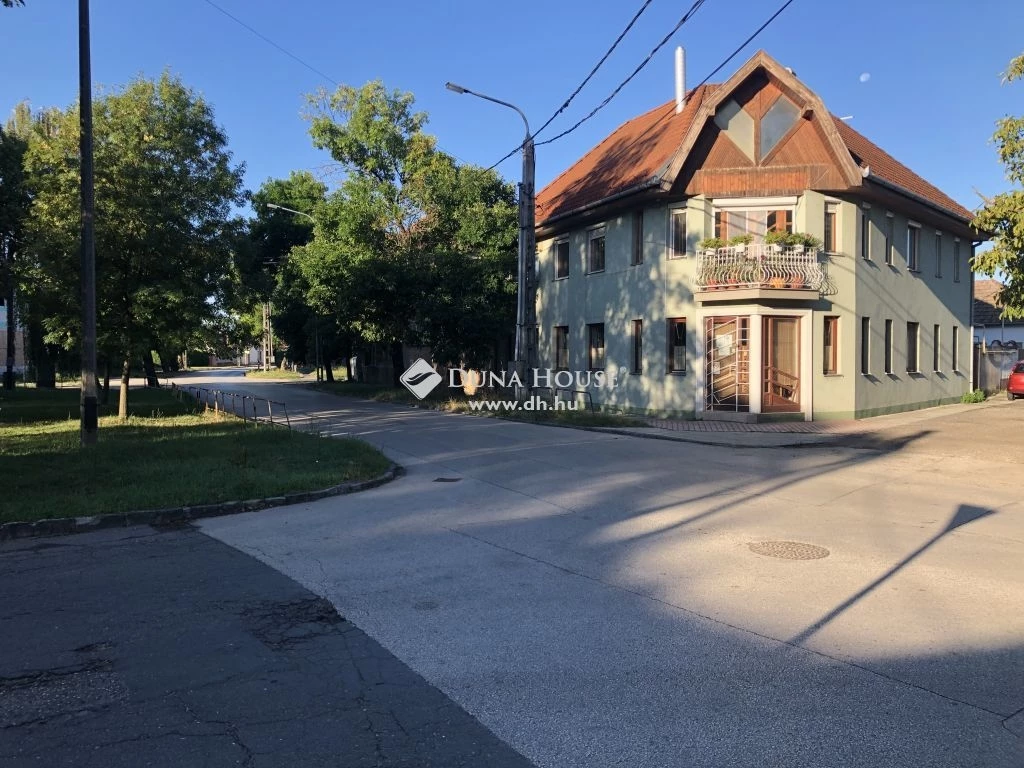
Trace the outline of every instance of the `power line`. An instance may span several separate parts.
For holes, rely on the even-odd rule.
[[[632,73],[615,88],[612,93],[588,114],[569,128],[550,139],[540,142],[535,146],[542,146],[553,142],[571,133],[594,116],[615,98],[618,94],[639,72],[643,70],[656,54],[687,21],[696,13],[706,0],[696,0],[673,28],[651,51]]]
[[[788,6],[792,4],[793,0],[788,0],[780,7],[754,32],[726,58],[695,86],[686,91],[685,97],[688,101],[699,88],[705,85],[748,45],[766,29]],[[675,113],[675,104],[669,103],[663,113],[654,120],[643,133],[628,144],[624,149],[627,149],[638,142],[656,128],[663,121]],[[556,139],[552,139],[542,143],[549,143]]]
[[[207,4],[263,41],[336,87],[340,86],[339,82],[259,31],[212,0],[202,0]],[[468,165],[465,161],[454,154],[437,145],[438,149],[456,160],[463,165]]]
[[[704,85],[722,69],[752,41],[764,31],[794,0],[788,0],[784,4],[720,64],[701,81],[695,88]]]
[[[645,0],[641,6],[623,30],[617,37],[611,46],[583,80],[557,110],[532,134],[535,139],[548,125],[568,108],[573,100],[593,77],[604,63],[610,56],[646,10],[653,0]],[[491,170],[519,151],[522,145],[518,145],[487,170]]]
[[[219,5],[211,0],[203,0],[209,5],[253,34],[282,53],[289,57],[304,67],[336,86],[340,84],[338,82],[297,55],[277,43]]]

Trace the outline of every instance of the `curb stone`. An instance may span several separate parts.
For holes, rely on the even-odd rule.
[[[234,500],[220,503],[134,511],[101,515],[48,519],[31,522],[18,521],[0,524],[0,541],[47,536],[66,535],[134,525],[175,525],[206,517],[222,516],[314,501],[322,499],[371,489],[392,481],[404,474],[404,469],[399,465],[393,463],[384,473],[368,480],[342,483],[325,489],[243,501]]]

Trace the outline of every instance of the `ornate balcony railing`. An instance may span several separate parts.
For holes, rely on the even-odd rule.
[[[696,281],[699,289],[704,291],[749,288],[763,288],[805,290],[821,290],[825,280],[825,273],[820,250],[804,246],[785,246],[757,244],[724,247],[712,250],[699,251],[698,256]]]

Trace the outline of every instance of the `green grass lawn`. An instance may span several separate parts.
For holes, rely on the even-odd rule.
[[[131,390],[129,421],[122,423],[116,419],[116,394],[112,392],[112,404],[101,409],[99,445],[84,450],[79,447],[78,391],[23,389],[0,391],[0,476],[5,490],[0,495],[0,523],[110,513],[260,498],[324,488],[346,481],[359,481],[379,475],[391,464],[382,454],[360,441],[329,439],[269,426],[253,427],[235,418],[203,413],[188,402],[177,402],[167,390]]]

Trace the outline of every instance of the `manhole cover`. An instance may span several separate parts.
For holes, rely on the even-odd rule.
[[[790,560],[810,560],[828,557],[830,553],[828,549],[812,544],[788,541],[763,541],[749,544],[750,550],[756,554],[771,557]]]

